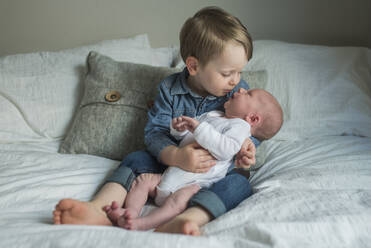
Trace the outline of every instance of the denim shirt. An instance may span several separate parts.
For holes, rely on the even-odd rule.
[[[178,142],[170,135],[170,127],[172,119],[183,115],[191,117],[195,117],[207,112],[214,110],[219,110],[224,112],[224,103],[240,88],[248,89],[249,87],[247,83],[242,80],[236,85],[234,89],[225,96],[218,97],[210,95],[206,97],[202,97],[191,91],[186,82],[189,73],[186,67],[182,72],[173,74],[163,80],[158,87],[158,93],[153,107],[148,112],[148,121],[144,130],[145,134],[144,135],[145,144],[150,154],[156,157],[159,162],[160,152],[166,147],[171,145],[178,146]],[[250,137],[254,143],[256,147],[260,144],[260,141],[254,137]]]

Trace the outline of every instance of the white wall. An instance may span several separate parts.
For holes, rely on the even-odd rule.
[[[192,15],[203,6],[214,5],[219,6],[236,15],[248,28],[254,39],[276,39],[294,42],[317,44],[336,45],[371,46],[371,0],[216,0],[212,1],[200,0],[0,0],[0,55],[46,50],[56,50],[73,47],[106,39],[122,38],[142,33],[148,33],[153,47],[159,47],[178,43],[178,32],[185,19]]]

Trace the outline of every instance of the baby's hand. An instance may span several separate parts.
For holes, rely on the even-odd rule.
[[[176,118],[175,117],[172,121],[172,124],[173,128],[180,132],[187,130],[193,133],[199,124],[199,121],[196,120],[190,117],[185,116],[181,116]]]
[[[186,129],[186,128],[183,122],[182,121],[182,117],[175,117],[177,118],[173,118],[172,121],[172,126],[176,131],[181,132],[185,131]]]
[[[237,168],[241,168],[248,169],[253,165],[255,164],[255,157],[256,149],[254,144],[250,138],[247,138],[244,142],[241,148],[236,157],[235,164]]]

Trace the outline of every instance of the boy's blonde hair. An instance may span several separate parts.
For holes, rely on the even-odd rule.
[[[222,53],[226,43],[232,40],[243,46],[248,60],[251,60],[253,48],[251,37],[246,28],[239,20],[239,19],[220,8],[216,7],[207,7],[200,10],[192,17],[186,20],[180,32],[180,52],[184,62],[190,56],[197,58],[202,65],[206,65],[211,59],[218,56]]]

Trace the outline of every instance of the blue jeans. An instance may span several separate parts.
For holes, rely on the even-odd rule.
[[[191,198],[188,204],[188,207],[195,206],[200,206],[205,209],[215,218],[232,209],[252,194],[252,190],[248,178],[237,172],[237,170],[230,170],[224,178],[214,184],[209,188],[203,188]],[[163,173],[167,167],[167,166],[158,162],[156,158],[152,156],[146,151],[138,151],[127,155],[119,166],[105,182],[114,182],[120,184],[129,192],[132,183],[139,174],[146,173]]]

